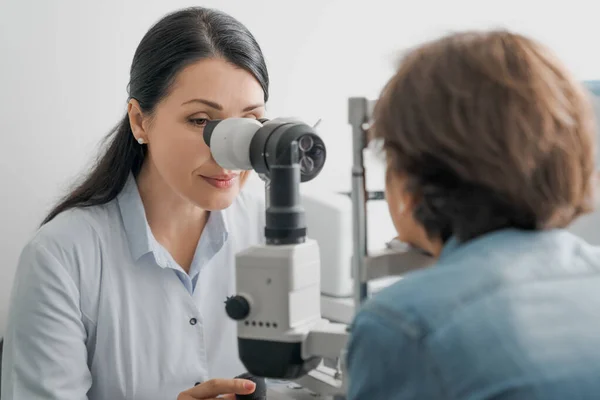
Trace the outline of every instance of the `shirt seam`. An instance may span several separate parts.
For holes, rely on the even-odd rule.
[[[102,237],[94,225],[94,221],[85,213],[82,213],[82,217],[88,222],[89,226],[99,240]],[[79,307],[83,317],[84,317],[91,323],[96,327],[97,323],[90,318],[84,311],[81,306]],[[118,203],[118,199],[114,205],[118,208],[119,207]],[[119,210],[119,214],[121,214],[120,211],[120,207]],[[107,212],[109,211],[107,208]],[[81,298],[81,294],[80,292],[80,296]]]
[[[83,318],[87,320],[96,327],[97,323],[91,318],[87,315],[81,306],[81,291],[79,287],[71,275],[68,271],[60,261],[40,240],[36,240],[35,242],[44,253],[53,260],[56,264],[60,266],[64,272],[68,277],[70,282],[76,290],[79,296],[78,302],[79,306],[78,308]],[[98,234],[92,225],[91,228],[97,236]],[[89,224],[90,221],[86,219]]]

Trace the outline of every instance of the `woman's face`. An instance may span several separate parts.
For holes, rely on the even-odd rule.
[[[253,75],[221,59],[204,59],[189,66],[180,72],[170,92],[156,107],[152,117],[141,117],[143,132],[133,133],[137,137],[143,136],[148,148],[147,168],[159,176],[174,192],[199,207],[208,210],[218,210],[226,208],[233,202],[249,172],[232,171],[221,168],[214,160],[203,138],[203,130],[208,120],[238,117],[258,119],[263,117],[265,112],[264,95],[263,89]]]

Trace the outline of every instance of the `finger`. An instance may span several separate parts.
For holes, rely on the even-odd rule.
[[[186,391],[185,393],[189,395],[194,399],[206,399],[215,398],[220,395],[231,394],[249,394],[253,393],[256,387],[255,383],[249,380],[241,379],[212,379],[205,382]]]
[[[225,394],[227,395],[222,395],[218,397],[212,398],[204,398],[201,400],[237,400],[236,394]],[[186,395],[186,397],[178,400],[198,400],[198,399],[194,397],[195,398]]]
[[[237,400],[236,395],[237,394],[228,394],[226,395],[222,395],[218,397],[210,398],[203,398],[200,400]],[[197,400],[199,399],[193,398],[189,398],[193,400]]]

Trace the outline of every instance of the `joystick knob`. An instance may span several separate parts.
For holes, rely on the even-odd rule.
[[[253,393],[246,395],[236,395],[236,400],[267,400],[267,392],[266,383],[264,378],[254,376],[248,373],[243,374],[236,377],[238,379],[244,379],[249,380],[255,383],[256,385],[255,391]]]

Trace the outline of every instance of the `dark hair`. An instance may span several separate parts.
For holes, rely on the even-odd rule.
[[[261,49],[253,36],[244,25],[232,17],[220,11],[204,8],[188,8],[166,15],[148,31],[141,41],[134,55],[130,71],[130,79],[128,87],[129,97],[137,100],[143,112],[151,114],[159,101],[166,96],[178,73],[187,66],[199,60],[212,57],[221,57],[235,65],[253,74],[263,88],[265,103],[268,99],[269,77]],[[47,223],[60,213],[71,208],[106,204],[115,198],[123,188],[130,173],[137,177],[146,155],[146,146],[138,144],[132,134],[128,116],[126,115],[107,137],[106,147],[89,175],[57,205],[51,211],[42,224]]]
[[[440,237],[444,242],[451,236],[464,241],[501,228],[536,230],[566,227],[577,216],[592,209],[595,138],[595,120],[589,94],[547,49],[526,37],[504,31],[456,33],[428,43],[410,52],[403,61],[397,73],[385,87],[376,105],[372,130],[374,137],[382,140],[391,174],[406,177],[407,187],[416,197],[414,216],[430,237]]]

